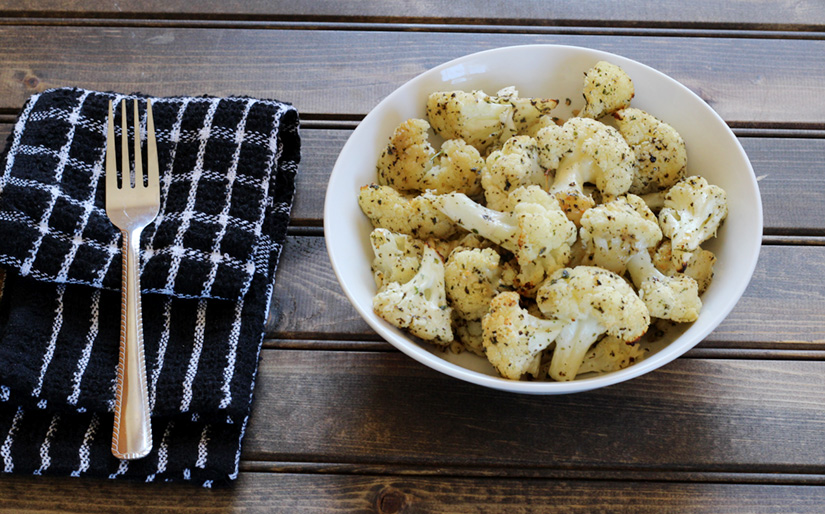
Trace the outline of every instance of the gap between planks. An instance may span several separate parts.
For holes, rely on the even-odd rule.
[[[611,21],[609,25],[604,22],[576,20],[552,20],[553,24],[540,24],[541,20],[510,20],[502,24],[487,23],[475,24],[477,20],[454,18],[451,23],[433,23],[431,19],[410,19],[376,17],[372,19],[347,21],[329,21],[323,17],[316,18],[311,16],[298,20],[275,16],[268,19],[259,19],[255,16],[235,17],[225,15],[221,20],[211,17],[197,18],[195,14],[179,15],[163,14],[156,18],[142,17],[125,18],[95,17],[67,17],[64,12],[52,18],[49,13],[38,12],[0,17],[0,25],[129,27],[231,29],[312,30],[342,31],[429,32],[536,34],[603,35],[632,36],[773,39],[797,39],[820,40],[825,39],[825,33],[820,25],[778,25],[751,23],[744,28],[740,25],[721,23],[683,22],[675,23],[659,22]]]
[[[825,232],[818,230],[814,230],[810,234],[804,233],[798,229],[794,229],[791,233],[778,233],[767,232],[763,235],[762,242],[762,246],[825,246]],[[323,219],[313,219],[311,220],[292,220],[287,232],[288,236],[303,237],[323,237]]]
[[[786,138],[792,138],[821,139],[825,138],[825,124],[793,123],[757,123],[737,121],[729,121],[728,125],[737,137]],[[336,130],[354,130],[365,116],[358,114],[315,114],[309,113],[301,115],[301,129]],[[17,109],[0,108],[0,124],[15,124],[17,116]]]
[[[627,482],[663,482],[776,485],[825,485],[825,474],[787,471],[783,472],[738,470],[730,471],[641,470],[637,469],[571,468],[490,467],[434,466],[422,466],[393,464],[308,462],[245,460],[240,461],[239,471],[251,473],[308,474],[375,475],[408,476],[435,476],[443,478],[476,478],[589,480]]]
[[[703,343],[684,354],[681,358],[709,360],[764,360],[825,361],[825,351],[820,343],[796,343],[790,342],[784,343],[782,348],[769,347],[761,348],[758,343],[747,342],[739,343],[726,341],[722,343]],[[289,335],[264,340],[262,347],[263,351],[281,351],[285,350],[306,351],[382,352],[396,352],[395,348],[376,334],[366,334],[348,339],[344,336],[328,339],[319,339],[317,334],[308,334],[305,339],[296,334]]]

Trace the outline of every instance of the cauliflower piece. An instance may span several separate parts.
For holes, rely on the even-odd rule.
[[[478,195],[482,192],[481,179],[481,172],[484,166],[484,160],[477,149],[460,139],[446,140],[436,156],[438,161],[423,174],[419,186],[419,191],[432,190],[439,194],[456,191],[472,196]]]
[[[604,202],[627,192],[632,183],[636,167],[636,159],[634,153],[616,129],[594,120],[586,118],[571,118],[561,126],[545,128],[538,132],[537,140],[539,147],[539,161],[542,166],[555,173],[555,178],[549,191],[557,197],[563,209],[571,220],[578,224],[584,211],[596,204],[592,197],[584,193],[583,186],[586,182],[595,184],[602,196]]]
[[[512,123],[511,130],[516,134],[528,134],[535,131],[537,125],[546,123],[541,117],[549,117],[549,113],[558,105],[558,99],[534,98],[525,98],[519,97],[519,92],[515,87],[511,86],[498,91],[493,99],[499,103],[504,103],[512,105],[513,109],[512,117],[507,121]],[[506,139],[502,137],[502,142]]]
[[[445,267],[445,278],[447,298],[454,311],[462,318],[469,320],[480,320],[489,309],[490,302],[496,294],[501,275],[499,264],[500,258],[497,252],[489,248],[485,249],[465,248],[459,247],[450,254]]]
[[[391,187],[371,184],[360,188],[358,202],[362,210],[376,228],[385,228],[393,232],[405,234],[424,240],[430,238],[446,239],[456,233],[456,225],[432,204],[430,199],[424,195],[417,196],[403,195]]]
[[[379,291],[373,299],[373,308],[375,313],[394,326],[407,330],[413,335],[440,345],[446,345],[454,340],[451,325],[451,309],[447,303],[444,276],[444,264],[436,251],[426,245],[420,267],[412,279],[405,283],[392,282],[386,285],[383,291]]]
[[[629,192],[640,195],[669,188],[684,177],[687,161],[685,143],[682,137],[672,126],[637,108],[626,108],[614,113],[619,131],[633,150],[637,160],[637,170]]]
[[[692,322],[698,318],[702,303],[699,297],[698,285],[696,281],[690,277],[680,274],[675,274],[671,277],[666,276],[654,266],[650,254],[646,251],[641,251],[632,257],[627,264],[627,268],[633,282],[638,289],[638,295],[644,302],[651,316],[657,318],[680,322]]]
[[[379,157],[377,164],[377,170],[378,184],[391,186],[398,191],[419,191],[422,178],[426,172],[432,168],[436,153],[428,139],[429,124],[425,120],[412,118],[405,121],[396,128],[388,144]]]
[[[690,253],[696,251],[700,244],[714,236],[727,214],[726,191],[715,185],[710,185],[703,177],[693,176],[685,179],[670,188],[665,196],[664,206],[659,213],[659,221],[664,235],[671,239],[674,264],[678,270],[683,270],[690,258]]]
[[[445,141],[442,145],[440,151],[436,152],[428,140],[430,124],[423,119],[408,119],[396,128],[387,146],[380,155],[377,165],[378,184],[390,186],[401,192],[418,192],[431,189],[441,193],[456,191],[463,192],[469,195],[476,195],[481,193],[480,173],[484,162],[478,150],[459,139]]]
[[[513,111],[513,106],[506,103],[499,103],[482,91],[467,92],[463,91],[434,92],[428,97],[427,106],[427,116],[435,132],[446,139],[455,139],[459,137],[482,152],[490,146],[499,142],[504,134],[510,132],[505,125],[508,119],[512,119]]]
[[[403,234],[398,234],[382,228],[376,228],[370,235],[370,241],[375,257],[372,263],[372,269],[377,288],[381,290],[392,281],[402,284],[407,282],[413,278],[420,266],[425,244],[419,240]]]
[[[542,114],[546,114],[557,105],[557,100],[519,98],[515,89],[504,89],[502,97],[489,95],[481,91],[446,91],[433,93],[428,97],[427,106],[428,119],[436,133],[447,139],[462,139],[482,152],[495,145],[507,140],[521,130],[526,130],[532,124],[537,122]]]
[[[551,345],[564,325],[563,321],[542,319],[532,315],[519,305],[520,295],[514,292],[503,292],[492,299],[489,313],[482,318],[483,343],[487,358],[503,377],[515,380],[519,379],[526,373],[538,374],[541,361],[541,353]]]
[[[540,282],[549,274],[565,265],[570,256],[570,246],[576,239],[575,225],[567,219],[555,200],[537,186],[515,189],[510,195],[512,213],[492,210],[474,202],[465,195],[457,193],[433,197],[433,203],[446,215],[456,223],[475,234],[481,235],[515,254],[520,270],[514,285],[525,295],[531,296]]]
[[[564,325],[555,340],[556,344],[550,364],[549,373],[554,380],[565,381],[574,379],[590,347],[605,333],[627,342],[634,342],[645,334],[650,323],[650,316],[644,302],[637,296],[629,284],[619,275],[601,268],[589,266],[579,266],[573,269],[565,268],[557,271],[539,287],[537,297],[538,308],[549,319],[561,321]]]
[[[710,251],[697,247],[697,250],[690,254],[690,258],[685,268],[682,273],[692,278],[697,282],[699,294],[703,294],[707,289],[712,281],[714,274],[713,267],[716,261],[715,255]],[[671,276],[675,275],[678,271],[673,263],[672,250],[670,239],[664,239],[651,257],[654,264],[660,271],[666,275]]]
[[[585,263],[602,267],[618,274],[624,274],[627,260],[640,251],[653,247],[662,239],[662,233],[655,216],[640,197],[630,194],[612,201],[592,208],[585,212],[581,220],[580,238],[586,254]]]
[[[481,357],[486,357],[483,342],[482,320],[469,320],[453,315],[453,325],[454,337],[461,345],[465,349]]]
[[[642,359],[644,354],[641,344],[635,343],[628,343],[618,338],[608,335],[603,338],[590,349],[585,356],[582,364],[578,371],[578,375],[592,372],[601,373],[611,372],[621,370]]]
[[[487,207],[491,209],[502,211],[506,209],[509,193],[518,187],[532,185],[544,186],[546,190],[548,179],[546,173],[539,163],[538,154],[538,147],[535,140],[528,136],[514,136],[506,141],[502,148],[493,152],[487,157],[486,164],[481,175],[481,180]]]
[[[579,116],[596,119],[630,106],[631,99],[635,96],[634,86],[630,78],[623,69],[616,65],[600,60],[596,65],[585,73],[583,94],[586,104]]]

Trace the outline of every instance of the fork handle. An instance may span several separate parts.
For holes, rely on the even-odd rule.
[[[139,277],[139,244],[141,229],[123,232],[123,274],[120,353],[117,374],[117,386],[114,417],[112,452],[117,458],[130,460],[145,457],[152,449],[152,437],[143,338],[140,288]]]

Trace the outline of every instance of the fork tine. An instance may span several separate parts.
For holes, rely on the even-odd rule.
[[[113,105],[112,100],[109,100],[108,110],[108,114],[106,152],[106,181],[107,201],[110,199],[110,192],[114,191],[118,188],[117,177],[117,169],[115,149],[115,137],[114,124]]]
[[[121,187],[124,188],[131,187],[131,176],[129,155],[128,142],[128,130],[126,108],[126,101],[124,98],[121,102],[121,129],[122,133],[121,142],[122,153],[121,166]]]
[[[148,188],[159,188],[159,170],[156,143],[151,100],[147,99],[147,162]]]
[[[143,175],[144,176],[142,161],[142,156],[140,138],[140,120],[138,104],[138,99],[133,99],[134,113],[134,168],[135,170],[134,187],[138,187],[142,188],[144,185]]]

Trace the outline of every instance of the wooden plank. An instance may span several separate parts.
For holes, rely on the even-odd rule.
[[[825,275],[825,246],[763,246],[753,279],[741,300],[728,317],[702,344],[712,347],[811,349],[825,349],[825,286],[820,278]],[[375,339],[376,335],[360,317],[344,295],[331,268],[322,237],[288,237],[279,270],[273,297],[273,306],[266,334],[271,338],[314,338]]]
[[[574,395],[550,396],[516,395],[473,386],[435,372],[400,353],[368,352],[266,350],[262,354],[254,409],[244,453],[245,459],[484,468],[583,469],[799,473],[819,472],[825,455],[825,410],[825,362],[680,359],[654,372],[610,388]]]
[[[825,491],[822,487],[712,484],[564,480],[484,479],[334,475],[242,473],[233,488],[217,490],[194,489],[187,486],[134,484],[34,477],[5,477],[0,482],[0,513],[28,514],[33,513],[163,513],[175,510],[203,513],[284,513],[335,512],[393,514],[402,512],[467,514],[480,512],[505,513],[635,512],[640,513],[680,512],[726,514],[761,512],[806,514],[821,512]]]
[[[825,229],[825,162],[825,139],[765,138],[739,138],[750,159],[759,184],[763,207],[765,232],[785,234],[792,233],[809,233],[821,235]]]
[[[814,27],[825,24],[825,15],[820,4],[812,0],[781,4],[767,0],[751,0],[722,5],[711,0],[705,0],[667,5],[638,0],[619,4],[611,1],[583,2],[568,0],[552,2],[537,0],[503,3],[490,0],[443,3],[437,0],[420,0],[412,3],[399,0],[376,2],[365,0],[342,2],[327,0],[304,2],[258,0],[248,1],[203,0],[196,2],[180,0],[151,0],[132,5],[114,1],[96,2],[78,2],[70,0],[37,0],[21,3],[14,0],[1,0],[0,12],[8,16],[75,16],[121,18],[165,16],[216,19],[324,19],[363,21],[425,21],[436,23],[455,21],[469,23],[510,24],[525,23],[546,25],[601,24],[629,26],[670,26],[675,25],[744,26],[753,25],[793,29]]]
[[[821,102],[818,84],[825,82],[825,40],[625,37],[540,34],[534,35],[407,32],[202,29],[139,27],[110,28],[62,26],[51,27],[10,25],[0,28],[0,109],[18,109],[29,94],[50,87],[70,85],[106,90],[139,91],[160,95],[201,94],[243,94],[292,101],[304,115],[360,116],[405,81],[438,64],[472,52],[510,45],[548,43],[577,45],[615,52],[648,64],[674,77],[696,92],[732,124],[796,124],[820,126],[825,118],[825,103]]]

